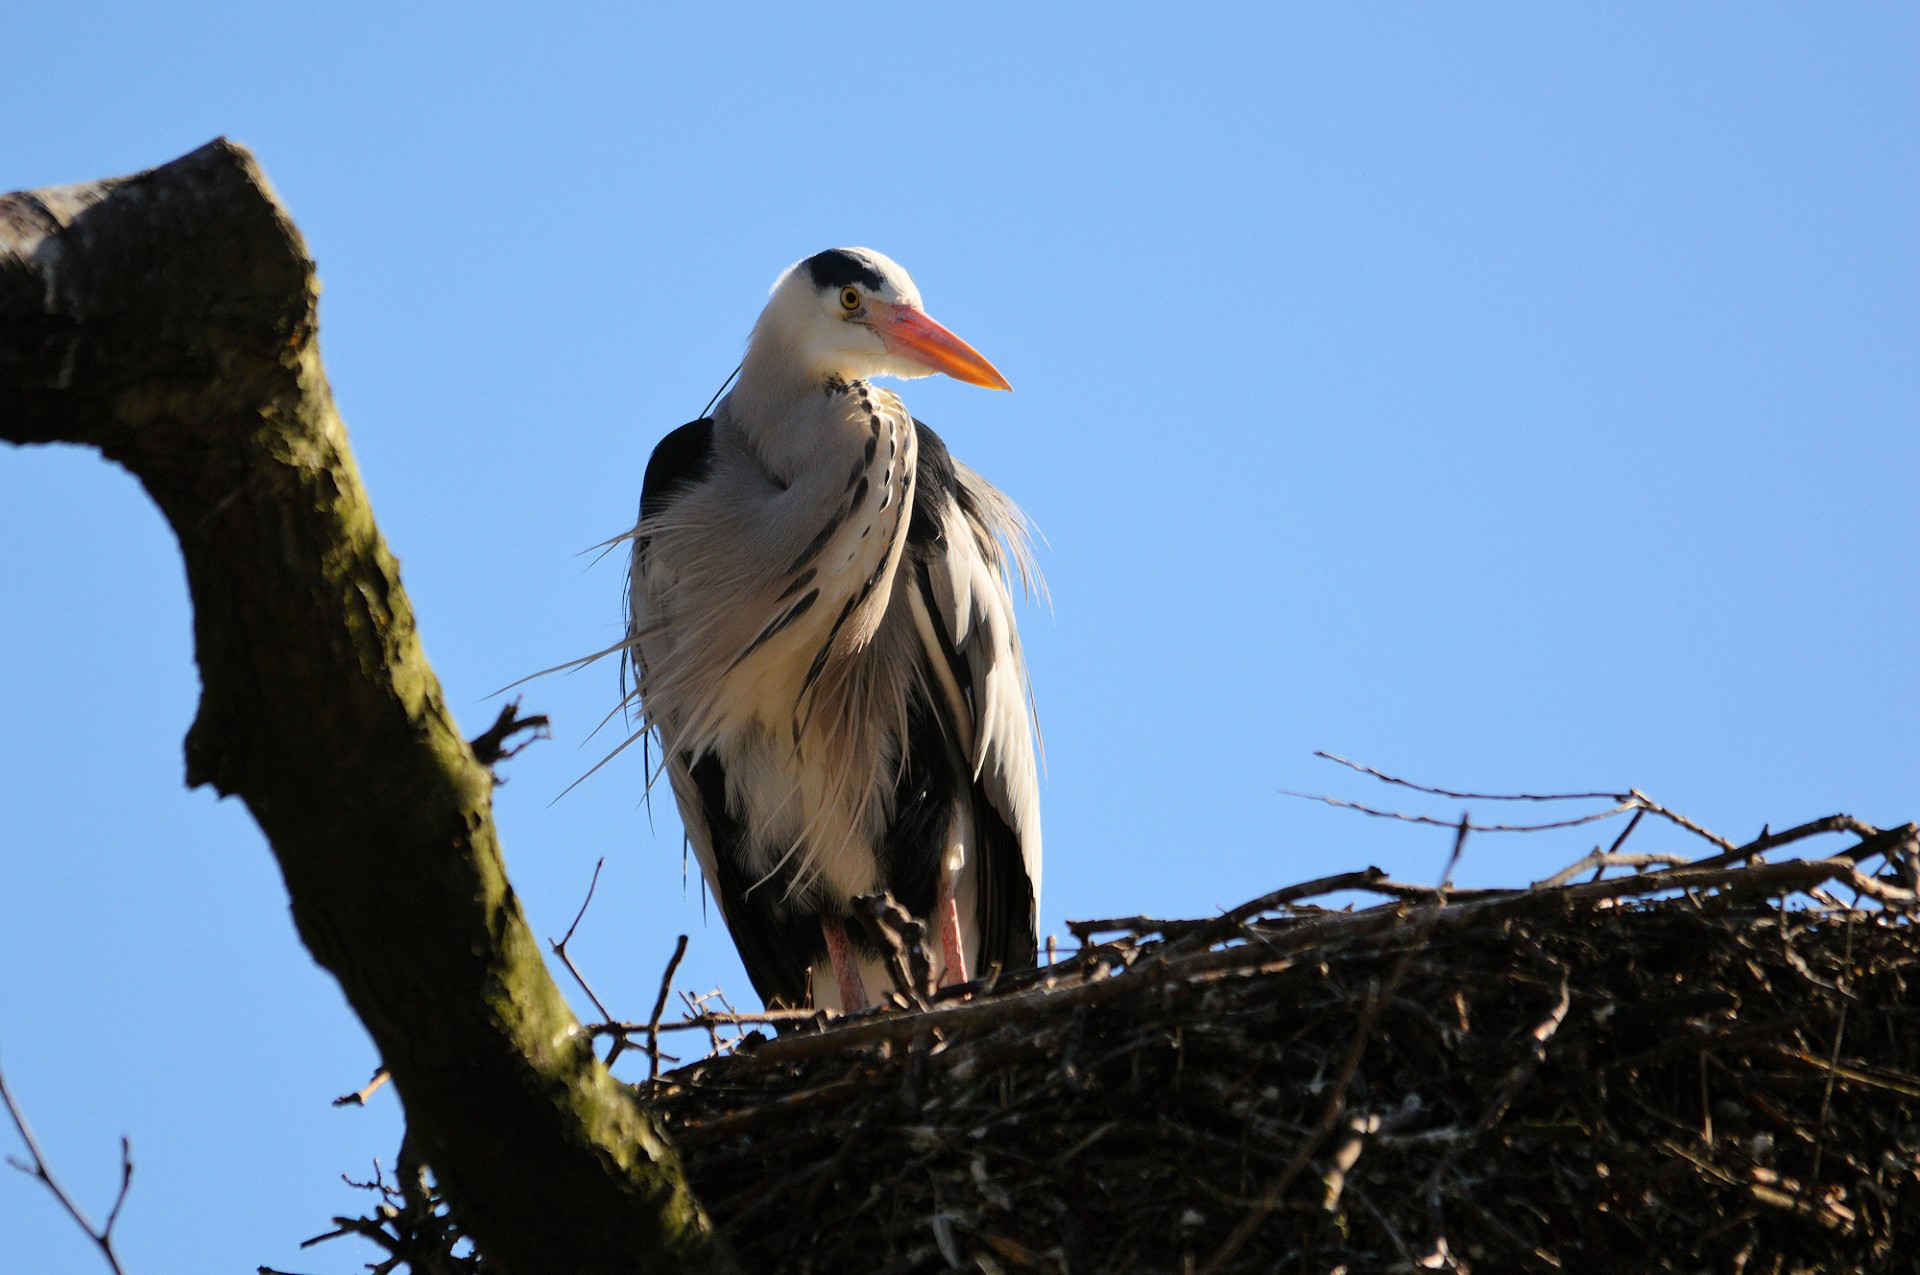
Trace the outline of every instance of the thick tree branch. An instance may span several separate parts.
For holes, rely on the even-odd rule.
[[[490,1261],[505,1271],[721,1270],[728,1262],[653,1119],[603,1067],[549,975],[505,875],[490,811],[492,780],[457,729],[423,653],[396,562],[379,536],[327,386],[316,341],[316,280],[301,239],[247,151],[221,139],[148,174],[0,198],[0,438],[15,443],[88,443],[135,474],[167,517],[182,547],[192,599],[202,699],[186,743],[187,781],[242,798],[273,845],[303,941],[335,976],[376,1042],[406,1107],[410,1136]]]

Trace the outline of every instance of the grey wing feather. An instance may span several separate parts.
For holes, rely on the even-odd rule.
[[[795,923],[772,908],[778,889],[756,889],[742,869],[744,831],[728,806],[726,774],[716,757],[668,756],[664,764],[691,847],[758,994],[767,1005],[804,1006],[808,1001],[809,966],[819,942],[817,926]],[[706,477],[712,465],[713,421],[706,417],[672,431],[656,448],[647,466],[641,502],[641,524],[662,514],[682,491]],[[645,537],[635,538],[629,594],[629,653],[639,679],[644,677],[644,633],[665,618],[651,612],[664,605],[666,591],[654,577]]]
[[[1024,968],[1035,961],[1041,860],[1036,741],[1029,684],[1013,612],[1009,565],[1026,581],[1033,580],[1026,519],[1008,498],[967,467],[950,459],[932,431],[920,426],[924,478],[939,480],[942,463],[949,467],[951,500],[944,510],[942,533],[922,547],[925,586],[942,651],[928,653],[951,669],[967,709],[978,852],[981,967]]]

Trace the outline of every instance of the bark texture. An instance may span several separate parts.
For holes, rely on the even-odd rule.
[[[653,1118],[601,1065],[549,974],[505,874],[491,817],[491,779],[455,726],[423,654],[397,564],[380,537],[328,389],[317,345],[315,273],[300,236],[247,151],[220,139],[170,164],[132,177],[0,197],[0,439],[88,444],[135,474],[179,537],[191,593],[202,698],[186,742],[187,782],[241,797],[272,844],[304,943],[337,980],[376,1041],[405,1105],[410,1141],[440,1178],[461,1224],[504,1272],[707,1271],[732,1267]]]

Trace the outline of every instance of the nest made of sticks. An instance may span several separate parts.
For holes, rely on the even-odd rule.
[[[806,1272],[1101,1272],[1449,1270],[1913,1270],[1920,1247],[1920,973],[1915,826],[1883,832],[1839,815],[1700,859],[1600,852],[1526,890],[1449,890],[1395,883],[1373,868],[1280,890],[1216,918],[1177,922],[1140,917],[1073,925],[1084,946],[1069,959],[921,1009],[838,1020],[739,1045],[646,1084],[702,1200],[754,1270]],[[1828,857],[1764,862],[1767,851],[1827,834],[1852,840]],[[721,1013],[665,1025],[724,1033],[750,1017]],[[1313,903],[1349,890],[1388,900],[1338,911]],[[1712,837],[1648,801],[1633,816],[1653,812]]]

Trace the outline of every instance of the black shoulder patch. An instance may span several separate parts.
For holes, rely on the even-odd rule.
[[[950,454],[943,440],[930,428],[916,418],[913,422],[917,438],[917,467],[914,506],[908,532],[909,548],[924,550],[939,543],[947,509],[958,493],[958,480]]]
[[[810,275],[816,287],[823,290],[836,289],[856,283],[876,292],[884,286],[885,280],[879,270],[863,255],[843,249],[831,249],[807,258],[802,264]]]
[[[654,449],[644,476],[640,515],[643,520],[663,513],[679,490],[704,478],[710,469],[713,422],[711,418],[703,418],[677,428],[666,436]]]

